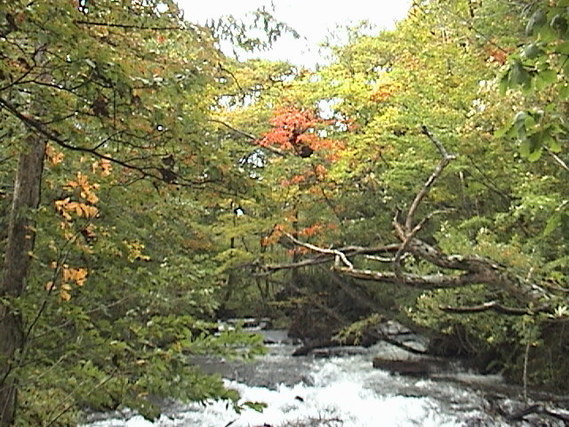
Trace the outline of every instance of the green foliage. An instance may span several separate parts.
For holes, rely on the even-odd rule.
[[[222,254],[229,249],[230,239],[211,230],[228,220],[229,198],[245,191],[252,180],[238,165],[240,153],[220,149],[224,144],[210,120],[226,80],[219,64],[223,59],[207,30],[184,22],[176,5],[169,1],[145,2],[127,7],[117,1],[77,2],[48,1],[36,3],[14,1],[0,6],[1,30],[0,96],[3,143],[0,151],[1,211],[7,211],[16,158],[27,140],[38,135],[48,140],[41,207],[34,215],[38,235],[26,294],[16,303],[25,320],[26,345],[16,363],[22,398],[18,421],[22,425],[48,424],[73,425],[82,409],[109,410],[127,406],[152,419],[159,415],[161,398],[206,402],[211,399],[225,399],[237,406],[238,394],[225,388],[220,378],[204,375],[192,363],[192,355],[211,354],[247,358],[263,353],[261,338],[238,330],[217,334],[216,316],[229,266]],[[3,249],[6,235],[0,234]]]
[[[360,345],[364,336],[369,329],[377,326],[383,318],[379,314],[375,313],[370,316],[359,321],[353,323],[339,331],[334,337],[334,340],[341,343],[347,342],[351,345]]]
[[[442,312],[439,307],[476,305],[496,299],[515,306],[517,301],[503,292],[478,285],[423,293],[386,287],[376,295],[420,324],[446,334],[466,334],[474,352],[494,352],[500,365],[518,373],[525,347],[551,349],[559,374],[567,369],[553,340],[556,325],[567,317],[566,283],[569,276],[569,232],[567,162],[567,1],[510,3],[504,0],[416,2],[409,15],[395,30],[374,35],[352,28],[348,45],[332,46],[333,62],[316,72],[259,60],[243,62],[222,58],[209,31],[183,22],[173,1],[143,2],[129,8],[116,1],[99,0],[82,6],[72,2],[6,2],[0,8],[0,120],[0,224],[5,226],[16,159],[31,135],[48,139],[41,208],[34,215],[38,236],[26,295],[15,303],[26,319],[27,340],[17,372],[22,388],[20,424],[74,424],[83,408],[106,410],[129,406],[149,418],[157,417],[161,398],[200,401],[223,399],[238,405],[237,392],[225,389],[219,378],[202,375],[192,364],[192,355],[214,354],[248,359],[262,353],[260,338],[239,330],[217,333],[215,320],[218,313],[259,314],[278,307],[302,307],[310,315],[311,304],[343,303],[326,292],[330,277],[310,270],[261,275],[260,266],[301,261],[309,250],[286,245],[285,233],[321,247],[355,245],[380,246],[391,242],[394,212],[406,210],[440,158],[438,151],[420,129],[426,125],[456,158],[421,204],[416,220],[438,211],[418,234],[447,253],[487,257],[548,291],[548,302],[557,309],[550,317],[505,317],[493,312],[459,315]],[[265,30],[267,40],[246,36],[247,26],[228,19],[214,28],[241,48],[266,47],[287,28],[260,9],[250,25]],[[356,337],[379,318],[372,316],[340,332],[339,338]],[[439,268],[410,258],[404,267],[415,274],[438,274]],[[391,264],[367,258],[360,267],[389,271]],[[536,358],[535,370],[553,372],[552,363]],[[552,381],[553,375],[534,374],[534,381]],[[0,248],[5,248],[5,232],[0,230]],[[282,295],[293,296],[289,302],[275,301]],[[256,401],[242,404],[260,410]]]
[[[230,116],[254,123],[258,135],[267,135],[258,118],[271,122],[265,111],[285,107],[314,111],[326,117],[325,136],[342,141],[343,148],[329,165],[325,179],[289,187],[290,177],[300,174],[308,159],[267,153],[265,165],[257,173],[272,191],[252,214],[272,251],[260,252],[264,261],[280,262],[302,260],[303,251],[292,253],[276,246],[281,229],[322,247],[358,244],[371,246],[391,243],[394,210],[405,211],[437,163],[440,154],[420,129],[426,125],[456,158],[421,204],[416,220],[435,211],[443,213],[433,217],[418,235],[449,254],[483,256],[505,266],[511,275],[546,286],[551,281],[563,287],[567,281],[566,199],[569,191],[566,176],[565,45],[564,2],[515,3],[497,0],[488,2],[446,1],[416,2],[408,17],[393,31],[372,36],[354,30],[347,45],[331,48],[335,56],[331,64],[313,73],[300,71],[280,88],[264,87],[250,101],[234,105]],[[516,307],[518,301],[506,292],[476,285],[466,288],[428,292],[409,305],[409,315],[417,322],[436,330],[468,337],[475,353],[493,354],[500,365],[514,372],[527,343],[539,350],[546,340],[528,339],[527,331],[539,337],[545,328],[545,319],[537,317],[531,326],[525,318],[506,317],[495,312],[461,315],[440,312],[439,306],[474,306],[496,299]],[[405,270],[418,274],[440,274],[442,268],[411,259],[405,261]],[[300,231],[314,225],[314,219],[334,226],[310,236],[302,236]],[[552,290],[548,295],[554,306],[566,307],[566,295]],[[368,260],[357,266],[385,271],[392,267]],[[411,301],[414,293],[410,292],[398,301]],[[285,280],[303,284],[297,275]]]

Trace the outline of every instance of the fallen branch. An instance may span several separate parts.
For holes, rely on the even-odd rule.
[[[295,262],[274,264],[264,264],[259,261],[239,266],[239,268],[252,267],[257,270],[255,275],[262,276],[270,274],[282,270],[294,269],[319,265],[332,262],[335,256],[335,253],[324,253],[320,250],[316,256],[305,258]],[[382,254],[393,253],[397,251],[400,245],[398,244],[390,244],[385,246],[373,247],[367,247],[351,246],[335,249],[338,251],[344,253],[346,257],[365,256],[373,256],[377,254]],[[386,262],[392,261],[392,258],[385,258]]]
[[[346,255],[341,251],[333,249],[327,249],[316,246],[308,243],[302,242],[297,239],[289,233],[284,233],[284,235],[290,239],[294,243],[299,246],[304,247],[313,251],[326,254],[335,255],[335,264],[339,264],[340,259],[348,268],[353,269],[353,265],[348,259]]]
[[[492,301],[480,305],[459,307],[445,306],[438,307],[439,309],[445,312],[462,314],[475,313],[479,313],[489,311],[493,311],[502,314],[518,316],[527,315],[533,315],[539,313],[550,313],[551,311],[549,307],[545,306],[538,307],[533,309],[529,308],[518,308],[505,306],[496,301]]]
[[[399,219],[399,212],[395,215],[392,223],[400,243],[381,247],[384,252],[394,253],[391,271],[383,271],[360,269],[353,265],[353,260],[359,255],[371,255],[373,251],[362,248],[352,251],[347,248],[324,248],[301,241],[289,234],[285,235],[288,240],[298,246],[306,248],[318,255],[292,263],[268,266],[262,268],[265,274],[282,269],[321,264],[335,260],[332,269],[337,272],[354,278],[394,284],[400,283],[409,286],[427,290],[446,288],[455,288],[479,284],[483,284],[497,291],[505,291],[519,302],[521,308],[509,307],[493,302],[474,307],[443,307],[441,310],[455,313],[493,311],[504,314],[514,315],[533,314],[552,311],[551,307],[542,304],[541,298],[549,295],[547,291],[533,283],[527,278],[519,277],[511,272],[504,266],[488,258],[475,255],[448,254],[416,237],[430,218],[440,211],[433,212],[415,224],[414,218],[419,206],[440,177],[446,167],[456,156],[448,153],[443,144],[431,134],[427,128],[423,126],[422,131],[436,147],[442,157],[413,200],[404,219]],[[402,266],[403,256],[409,254],[419,260],[425,261],[435,268],[436,273],[420,275],[404,272]]]

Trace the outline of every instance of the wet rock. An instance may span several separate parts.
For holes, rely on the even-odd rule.
[[[267,318],[230,318],[218,322],[218,329],[221,331],[226,330],[230,330],[234,329],[238,326],[244,329],[253,331],[269,329],[272,325],[271,319]]]
[[[373,358],[373,366],[374,368],[386,370],[390,372],[408,376],[418,376],[420,377],[427,376],[432,373],[433,369],[429,363],[423,360],[395,360],[378,357]]]
[[[377,327],[377,330],[380,334],[390,336],[397,336],[408,335],[414,333],[410,329],[398,322],[392,320],[388,320],[379,324]]]
[[[312,350],[312,355],[316,358],[343,357],[344,356],[358,355],[365,354],[369,351],[365,348],[360,346],[338,346],[334,347],[319,348]]]

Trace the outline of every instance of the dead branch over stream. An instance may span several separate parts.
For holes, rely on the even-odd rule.
[[[457,156],[448,152],[442,143],[423,125],[422,132],[436,147],[441,157],[430,175],[416,195],[404,217],[398,212],[394,215],[393,224],[395,235],[400,242],[376,247],[362,247],[352,246],[340,248],[324,248],[303,241],[285,232],[281,238],[289,243],[307,249],[312,255],[291,263],[264,265],[260,263],[255,266],[260,274],[270,274],[278,270],[291,269],[327,263],[332,263],[332,270],[347,276],[362,280],[399,284],[427,290],[446,288],[455,288],[478,284],[482,284],[514,299],[518,307],[508,307],[497,301],[491,301],[475,307],[440,307],[444,311],[456,313],[472,313],[490,311],[511,315],[519,315],[554,312],[554,307],[548,303],[552,295],[541,286],[515,274],[506,266],[485,257],[474,255],[447,254],[417,236],[431,218],[442,212],[436,211],[417,221],[415,217],[419,207],[440,178],[446,168]],[[385,255],[380,260],[390,264],[391,268],[373,270],[356,268],[355,262],[358,256]],[[416,274],[405,271],[405,258],[410,256],[425,261],[433,267],[434,273],[428,274]]]

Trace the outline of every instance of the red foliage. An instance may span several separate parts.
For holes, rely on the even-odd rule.
[[[319,223],[314,224],[314,225],[307,227],[302,230],[300,230],[298,234],[301,236],[305,236],[308,237],[313,236],[319,233],[323,230],[324,226]]]
[[[491,43],[484,48],[488,56],[488,62],[492,62],[496,63],[500,65],[504,65],[508,60],[509,55],[512,53],[512,48],[507,48],[505,49],[497,46],[492,40]]]
[[[302,109],[290,108],[276,110],[269,123],[274,127],[262,137],[258,144],[266,147],[275,146],[283,150],[291,151],[302,157],[309,157],[314,151],[325,150],[333,153],[344,147],[339,141],[322,138],[315,133],[318,127],[327,124],[327,121],[318,117],[314,112]],[[331,153],[328,157],[329,160],[335,160],[331,157]]]
[[[300,184],[306,181],[309,176],[303,175],[294,175],[290,180],[288,179],[283,179],[281,182],[281,186],[286,187],[297,184]]]

